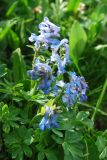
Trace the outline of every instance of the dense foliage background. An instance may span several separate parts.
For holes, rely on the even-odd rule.
[[[107,85],[107,11],[107,1],[105,0],[55,0],[1,0],[0,3],[0,102],[0,159],[3,160],[17,159],[18,160],[32,159],[44,160],[42,159],[55,160],[59,159],[72,160],[92,160],[107,159],[107,91],[106,93]],[[71,111],[66,116],[67,122],[62,121],[62,126],[58,129],[60,130],[54,129],[41,132],[38,127],[40,116],[36,114],[35,107],[44,105],[46,101],[49,105],[53,105],[52,100],[47,100],[46,96],[40,93],[31,96],[27,93],[30,89],[30,80],[27,74],[27,70],[31,68],[31,63],[34,54],[29,42],[28,38],[32,32],[38,34],[38,25],[42,20],[46,16],[55,24],[61,27],[61,36],[69,39],[70,51],[70,56],[72,64],[72,71],[76,71],[80,75],[84,75],[89,87],[87,95],[88,97],[88,101],[84,103],[78,103],[75,112]]]

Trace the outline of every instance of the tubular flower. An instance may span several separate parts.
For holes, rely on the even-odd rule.
[[[44,131],[45,130],[48,128],[49,129],[55,127],[53,128],[58,128],[58,122],[57,124],[56,119],[57,115],[55,115],[53,110],[52,110],[48,107],[46,107],[46,111],[44,116],[39,124],[39,128]]]
[[[50,77],[52,74],[52,70],[50,66],[45,63],[41,63],[37,58],[35,65],[34,64],[34,69],[33,70],[29,70],[28,73],[28,75],[32,78],[30,79],[35,80],[39,78],[43,78],[47,76],[48,77]]]
[[[38,60],[36,60],[36,64],[34,65],[34,69],[33,70],[29,70],[28,73],[29,77],[30,76],[32,80],[35,80],[40,78],[40,83],[38,87],[39,90],[43,90],[44,93],[47,94],[50,92],[50,88],[52,81],[52,70],[50,66],[44,63],[42,63]]]
[[[32,33],[30,37],[29,36],[29,41],[34,42],[34,44],[37,49],[42,46],[46,48],[44,49],[49,49],[47,48],[51,46],[49,45],[55,45],[59,44],[60,41],[57,39],[55,38],[60,37],[59,33],[60,29],[61,28],[55,25],[56,24],[51,23],[47,17],[45,17],[43,23],[42,21],[39,25],[39,28],[40,32],[39,30],[40,35],[37,36],[36,34]]]
[[[38,88],[40,90],[41,90],[46,94],[48,94],[50,92],[50,88],[52,83],[52,79],[50,79],[46,76],[45,78],[44,76],[44,80],[43,78]]]
[[[70,72],[70,82],[65,85],[65,91],[63,96],[62,97],[62,101],[66,104],[68,108],[71,106],[76,105],[74,104],[78,101],[83,101],[87,100],[86,92],[88,88],[88,86],[86,82],[85,81],[84,77],[76,76],[76,73],[74,72]]]
[[[58,75],[63,74],[65,71],[65,65],[69,63],[70,63],[69,56],[69,49],[68,40],[66,39],[61,40],[57,39],[60,37],[59,30],[60,32],[60,27],[57,26],[51,22],[49,20],[47,17],[45,17],[43,23],[42,21],[39,25],[39,31],[40,35],[37,36],[36,34],[32,33],[30,37],[29,38],[30,41],[33,42],[34,42],[35,47],[37,50],[42,47],[43,49],[43,47],[47,50],[49,47],[52,51],[51,61],[53,61],[57,63],[58,69]],[[65,51],[64,57],[62,60],[59,54],[59,50],[60,48],[64,48],[64,53]]]

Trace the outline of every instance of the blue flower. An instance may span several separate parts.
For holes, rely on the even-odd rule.
[[[30,70],[27,72],[29,76],[30,76],[32,80],[35,80],[39,78],[43,78],[47,76],[47,77],[51,77],[52,73],[52,70],[50,66],[45,63],[41,63],[37,58],[35,65],[34,64],[34,69],[32,70]]]
[[[37,38],[36,34],[32,33],[30,37],[29,36],[29,41],[34,42],[38,39]]]
[[[43,22],[42,22],[39,24],[39,28],[40,32],[39,30],[40,35],[36,36],[33,32],[29,38],[29,41],[34,42],[35,48],[37,49],[41,47],[45,47],[45,49],[49,49],[47,48],[51,45],[54,45],[59,44],[60,41],[57,39],[55,38],[60,37],[59,33],[60,29],[61,28],[55,25],[56,24],[51,23],[47,17],[45,17]]]
[[[85,81],[84,77],[78,76],[77,77],[75,72],[70,72],[70,82],[65,85],[65,91],[63,97],[62,95],[62,100],[67,106],[68,109],[70,106],[74,106],[77,101],[83,101],[87,100],[86,92],[88,88],[88,86],[86,82]]]
[[[55,85],[53,85],[52,90],[53,95],[54,93],[54,96],[58,96],[58,95],[62,90],[64,88],[65,84],[63,80],[59,80],[61,81],[55,81]]]
[[[40,35],[36,36],[33,32],[29,38],[30,41],[35,43],[34,44],[34,45],[37,50],[42,48],[43,50],[43,48],[47,50],[49,47],[52,51],[51,61],[54,62],[52,61],[56,62],[58,70],[57,74],[60,75],[60,74],[64,74],[65,72],[65,65],[70,63],[69,54],[69,49],[68,40],[66,39],[59,40],[58,38],[60,37],[59,30],[60,32],[60,27],[57,26],[51,22],[49,20],[47,17],[45,17],[43,23],[42,21],[39,25],[39,31]],[[64,52],[65,52],[63,60],[59,54],[59,50],[60,48],[64,48]]]
[[[53,80],[52,71],[51,67],[45,63],[41,63],[37,58],[35,65],[34,64],[34,69],[32,70],[30,70],[27,72],[29,76],[30,76],[32,80],[35,80],[40,78],[40,82],[38,88],[40,90],[41,90],[46,94],[48,94],[50,92],[50,88]]]
[[[28,70],[27,73],[31,78],[32,80],[36,80],[38,77],[35,71],[33,70]]]
[[[58,122],[57,124],[56,119],[57,115],[54,114],[54,111],[47,106],[46,109],[45,115],[44,116],[39,124],[39,128],[44,131],[45,130],[48,128],[49,129],[55,127],[53,128],[58,128]]]
[[[52,79],[48,79],[47,75],[46,77],[43,77],[45,78],[41,80],[43,81],[41,81],[39,86],[38,89],[41,90],[46,94],[48,94],[50,92],[50,88],[52,83]]]
[[[52,51],[51,61],[53,61],[57,62],[58,68],[58,75],[65,73],[65,65],[70,63],[69,55],[69,51],[68,40],[66,39],[64,39],[60,41],[61,42],[56,45],[51,45]],[[64,58],[62,60],[61,58],[58,53],[58,52],[61,47],[63,47],[65,50]]]
[[[42,34],[47,33],[51,33],[50,36],[51,37],[59,37],[60,36],[58,32],[60,31],[60,27],[57,26],[51,22],[49,20],[47,17],[45,17],[43,22],[39,24],[40,33]]]

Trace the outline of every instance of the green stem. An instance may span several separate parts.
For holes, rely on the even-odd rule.
[[[33,70],[35,65],[35,61],[39,52],[40,49],[36,50],[35,51],[32,63],[32,70]],[[38,83],[34,80],[31,80],[31,91],[34,87],[35,90],[36,87],[34,86]]]
[[[93,110],[95,110],[95,106],[92,106],[88,104],[84,103],[82,103],[78,102],[78,104],[89,108]],[[105,116],[107,116],[107,113],[99,109],[96,110],[101,114]]]
[[[89,151],[87,142],[88,141],[84,140],[85,141],[86,149],[86,154],[87,160],[88,160]]]
[[[31,97],[33,94],[34,96],[35,91],[37,87],[37,83],[38,85],[37,81],[33,81],[32,86],[30,92]]]
[[[106,91],[107,85],[107,79],[106,79],[101,93],[98,100],[96,104],[96,106],[91,119],[92,119],[93,122],[95,118],[97,112],[100,107],[101,104]]]
[[[31,88],[29,94],[30,92],[30,96],[33,96],[35,93],[36,88],[38,83],[37,80],[31,80]],[[32,71],[34,69],[35,61],[39,50],[37,51],[35,51],[32,63]],[[31,115],[32,109],[32,105],[34,104],[30,103],[32,104],[28,103],[27,108],[28,115]]]
[[[36,58],[36,53],[35,53],[33,58],[32,65],[32,69],[34,69],[34,66]],[[33,80],[31,80],[31,91],[33,87],[34,89],[35,83],[35,81]]]

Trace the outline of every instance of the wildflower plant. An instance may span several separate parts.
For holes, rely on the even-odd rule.
[[[32,66],[32,70],[27,71],[29,77],[34,81],[38,80],[38,82],[35,88],[39,91],[37,92],[41,91],[45,94],[50,98],[54,99],[54,103],[57,104],[55,109],[49,108],[52,106],[46,106],[46,110],[44,116],[39,124],[39,128],[42,130],[54,128],[57,128],[59,124],[58,125],[56,118],[58,117],[57,108],[58,102],[59,100],[64,107],[65,105],[65,109],[64,110],[62,106],[60,106],[60,111],[63,112],[66,110],[69,111],[78,101],[82,102],[87,100],[86,92],[88,88],[88,86],[86,82],[85,81],[84,77],[78,76],[77,76],[75,72],[67,71],[66,69],[67,65],[71,65],[71,62],[69,54],[69,47],[68,40],[66,39],[61,39],[60,36],[60,27],[57,26],[51,22],[50,21],[47,17],[45,17],[43,22],[40,23],[38,29],[39,27],[39,32],[40,34],[38,36],[35,34],[33,32],[29,38],[29,41],[34,43],[34,47],[35,53]],[[44,55],[44,50],[48,50],[50,54],[47,58],[45,54]],[[65,74],[68,78],[68,82],[67,83],[64,77]],[[60,95],[58,99],[57,100],[55,99],[56,95]],[[41,54],[42,54],[44,61],[42,62],[41,58]]]
[[[0,124],[2,129],[2,133],[0,133],[1,140],[3,141],[1,144],[1,148],[7,147],[6,153],[2,155],[2,159],[4,159],[6,154],[8,155],[10,159],[23,160],[28,158],[33,160],[34,159],[42,160],[46,159],[48,160],[52,159],[59,160],[85,160],[88,154],[87,145],[90,144],[91,138],[89,139],[90,132],[93,130],[93,122],[89,118],[89,112],[80,110],[82,109],[77,106],[85,103],[82,102],[87,100],[87,95],[88,86],[86,82],[84,77],[78,75],[71,69],[73,65],[72,63],[73,61],[70,57],[69,43],[68,39],[61,39],[60,28],[54,24],[46,17],[38,26],[39,34],[32,33],[29,39],[31,45],[28,45],[34,50],[32,62],[28,71],[26,71],[26,66],[23,58],[21,54],[21,50],[19,48],[13,52],[13,62],[14,84],[9,82],[6,79],[4,84],[2,81],[0,84],[0,91],[4,91],[0,98],[4,101],[0,103]],[[9,103],[8,106],[5,102],[7,99]],[[97,146],[100,142],[96,139]]]
[[[0,7],[0,70],[0,160],[73,160],[107,160],[107,143],[106,102],[107,96],[106,92],[107,88],[107,77],[106,73],[107,69],[107,63],[106,44],[107,40],[106,36],[107,22],[107,13],[106,8],[107,4],[106,0],[94,0],[81,1],[71,0],[67,1],[61,0],[40,0],[36,1],[32,0],[24,0],[16,1],[10,0],[5,1],[1,0]],[[49,19],[43,16],[49,16]]]

